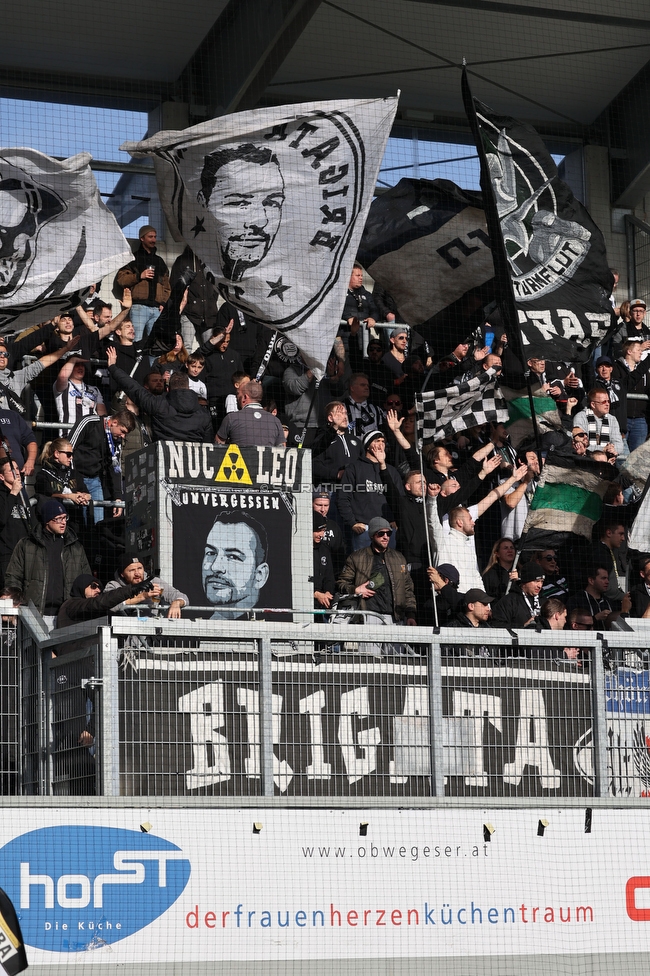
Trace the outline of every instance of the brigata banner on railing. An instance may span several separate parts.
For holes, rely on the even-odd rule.
[[[200,809],[128,808],[5,808],[0,823],[0,877],[19,914],[30,966],[143,966],[141,971],[178,972],[181,964],[212,962],[217,972],[231,962],[263,965],[266,973],[286,972],[287,961],[336,960],[337,972],[358,973],[359,960],[373,960],[373,972],[391,973],[398,959],[422,966],[444,959],[445,973],[460,974],[473,956],[473,972],[512,972],[510,957],[520,956],[519,971],[572,974],[588,971],[646,974],[650,915],[650,857],[647,853],[648,812],[638,809],[594,809],[590,832],[586,832],[584,808],[394,809]],[[536,956],[537,969],[529,969],[524,956]],[[490,842],[485,841],[485,823],[492,829]]]
[[[355,655],[335,654],[314,660],[310,654],[272,660],[273,772],[276,793],[292,796],[431,796],[431,727],[427,664],[417,657],[381,660]],[[167,658],[161,653],[126,654],[120,676],[121,793],[128,795],[167,794],[255,795],[261,793],[260,687],[257,655],[229,651],[223,654],[177,652]],[[513,661],[504,666],[476,658],[442,666],[442,761],[446,795],[505,796],[588,796],[594,794],[591,758],[591,688],[589,676],[541,662]],[[349,639],[360,628],[349,627],[344,632]]]

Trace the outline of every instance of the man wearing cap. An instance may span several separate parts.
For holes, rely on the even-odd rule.
[[[49,497],[41,505],[40,522],[31,529],[29,535],[16,544],[5,574],[5,586],[15,586],[23,591],[26,602],[32,601],[51,628],[53,626],[61,604],[70,597],[73,581],[82,573],[90,573],[90,567],[84,549],[73,530],[68,527],[68,516],[65,508],[60,501]]]
[[[608,356],[599,356],[594,363],[595,374],[592,387],[602,387],[606,392],[610,400],[610,410],[617,420],[622,433],[626,432],[627,428],[626,424],[627,418],[625,396],[625,391],[619,374],[621,369],[614,370],[614,361]]]
[[[453,618],[462,608],[466,595],[458,590],[460,577],[456,567],[450,564],[443,563],[436,567],[428,567],[427,574],[429,581],[434,586],[436,593],[436,601],[438,621],[440,626],[451,626]]]
[[[116,589],[106,589],[102,592],[103,588],[101,583],[89,574],[81,574],[73,582],[69,599],[64,602],[59,610],[57,618],[57,629],[72,625],[76,623],[104,616],[124,599],[124,591],[127,590],[129,597],[134,597],[140,593],[144,593],[153,589],[153,584],[148,580]],[[71,650],[66,644],[66,653]]]
[[[396,515],[390,507],[387,499],[388,483],[392,482],[392,490],[400,496],[405,493],[398,471],[386,462],[386,448],[384,434],[378,430],[372,430],[364,436],[364,456],[349,464],[345,469],[341,482],[341,489],[337,494],[337,507],[343,521],[352,534],[352,549],[356,551],[369,546],[368,524],[373,517],[380,516],[386,521],[394,523]]]
[[[451,626],[482,628],[489,628],[489,622],[491,615],[491,609],[490,604],[495,600],[481,589],[472,587],[464,596],[464,611],[457,614],[450,623]]]
[[[155,607],[164,606],[168,608],[166,615],[168,619],[181,619],[181,609],[189,604],[189,597],[157,576],[149,577],[140,558],[137,554],[126,553],[119,562],[114,578],[106,585],[105,592],[108,593],[116,589],[124,591],[123,601],[116,604],[116,612],[127,613],[129,607],[138,605],[141,609],[147,608],[149,612]],[[125,588],[133,585],[138,586],[145,582],[152,584],[147,588],[142,588],[134,595],[127,595]]]
[[[312,517],[313,521],[313,573],[314,605],[315,609],[330,608],[336,587],[336,583],[330,549],[324,540],[327,527],[327,519],[315,510]]]
[[[369,546],[352,553],[348,558],[338,581],[338,588],[343,593],[361,596],[361,609],[373,610],[398,623],[415,626],[416,603],[412,581],[403,555],[389,547],[393,529],[386,519],[380,516],[371,519],[368,524]]]
[[[150,331],[171,294],[171,288],[167,266],[156,250],[157,233],[153,225],[144,225],[139,230],[140,247],[135,252],[133,261],[119,270],[116,275],[113,289],[116,297],[121,298],[124,288],[130,288],[132,297],[131,320],[134,326],[136,342],[142,340]]]
[[[545,576],[538,563],[532,561],[525,564],[519,571],[519,586],[513,586],[511,592],[495,603],[492,613],[492,626],[516,629],[523,628],[534,621],[539,617],[541,610],[539,595],[543,587]]]
[[[361,457],[363,453],[362,439],[349,431],[346,405],[338,399],[327,404],[325,410],[328,428],[313,446],[312,453],[312,473],[315,484],[326,483],[332,484],[340,482],[346,466]]]
[[[650,339],[650,329],[648,325],[644,320],[647,308],[646,303],[643,299],[635,298],[630,303],[630,320],[626,325],[624,338],[632,338],[643,341]]]
[[[399,326],[391,331],[389,338],[390,347],[389,351],[383,356],[382,362],[391,372],[395,381],[401,382],[404,372],[402,366],[406,357],[406,351],[408,344],[408,330],[403,327]]]

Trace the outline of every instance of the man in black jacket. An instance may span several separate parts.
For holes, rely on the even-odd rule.
[[[94,501],[109,499],[117,500],[121,498],[122,490],[120,441],[135,428],[135,418],[128,410],[122,410],[107,418],[91,414],[81,419],[71,431],[70,442],[74,450],[75,472],[83,478],[86,490]],[[94,524],[104,519],[104,508],[97,508],[94,512]],[[122,514],[121,509],[114,509],[114,517]]]
[[[630,616],[634,618],[639,618],[644,617],[650,605],[650,557],[646,557],[641,560],[639,574],[641,579],[641,583],[631,588],[630,595],[632,604],[631,609]]]
[[[204,265],[194,254],[188,245],[175,261],[171,271],[170,282],[173,287],[187,268],[194,272],[194,277],[188,287],[187,300],[181,316],[181,332],[187,350],[193,349],[195,339],[199,345],[212,334],[218,324],[218,294],[214,284],[214,279],[210,282]]]
[[[131,598],[143,592],[147,592],[153,588],[153,583],[148,579],[136,584],[129,585],[103,592],[101,583],[89,574],[80,574],[74,581],[71,588],[70,596],[61,606],[58,613],[56,625],[58,629],[91,619],[102,617],[126,598]]]
[[[60,606],[70,595],[72,584],[81,573],[90,573],[90,567],[84,550],[76,535],[68,526],[68,518],[65,508],[58,500],[51,498],[42,503],[40,516],[41,522],[32,529],[29,536],[19,541],[14,550],[5,575],[5,586],[15,586],[24,592],[26,602],[31,600],[49,625],[53,626]]]
[[[449,624],[453,626],[479,628],[490,628],[489,622],[491,614],[490,604],[495,599],[476,587],[467,591],[464,598],[464,612],[460,612]]]
[[[318,438],[312,450],[312,470],[314,482],[318,484],[323,482],[331,484],[340,482],[347,465],[359,459],[363,453],[362,439],[349,432],[347,409],[341,401],[335,400],[326,405],[325,410],[329,429]]]
[[[545,575],[537,562],[531,561],[523,566],[520,572],[520,586],[514,586],[510,593],[495,603],[492,615],[492,626],[517,629],[523,628],[534,621],[540,616],[541,610],[539,595],[544,584]]]
[[[337,494],[337,502],[338,510],[345,524],[352,533],[352,548],[354,552],[369,546],[368,524],[374,517],[381,517],[395,525],[396,514],[392,510],[387,500],[388,482],[391,481],[395,493],[401,496],[404,492],[400,476],[396,469],[386,463],[386,451],[384,434],[377,430],[371,430],[364,437],[365,456],[350,464],[346,468],[341,481],[341,490]],[[394,547],[394,534],[391,540],[391,547]]]
[[[313,515],[313,573],[314,607],[318,609],[329,609],[336,589],[336,583],[330,550],[328,545],[323,541],[327,527],[327,519],[314,510]]]
[[[107,353],[110,374],[117,384],[139,407],[151,417],[153,440],[178,440],[212,442],[214,438],[211,420],[207,410],[200,406],[198,395],[189,388],[189,377],[185,374],[175,373],[170,377],[169,392],[163,396],[153,395],[116,366],[116,354],[114,349],[108,348]]]
[[[4,582],[4,575],[14,548],[19,541],[28,535],[31,524],[31,511],[28,505],[23,487],[22,479],[15,462],[10,462],[3,448],[0,446],[0,587]]]

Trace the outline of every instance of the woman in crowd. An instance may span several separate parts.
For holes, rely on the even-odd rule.
[[[513,568],[516,552],[514,543],[512,539],[504,537],[499,539],[494,545],[487,565],[482,575],[486,592],[497,600],[505,596],[509,581],[518,579],[518,573]]]
[[[54,498],[61,501],[68,500],[74,502],[74,507],[68,511],[72,526],[78,534],[83,525],[81,514],[83,508],[89,504],[91,497],[88,492],[79,490],[73,467],[73,448],[69,441],[61,436],[46,443],[40,457],[41,468],[36,475],[35,486],[39,509],[46,498]],[[82,478],[78,481],[83,484]]]
[[[185,347],[182,336],[177,333],[175,345],[171,351],[159,357],[155,362],[153,366],[153,370],[162,374],[167,386],[172,373],[184,370],[190,355]]]

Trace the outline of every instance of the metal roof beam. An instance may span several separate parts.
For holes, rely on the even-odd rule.
[[[321,0],[231,0],[228,4],[188,64],[180,79],[184,96],[189,103],[205,105],[209,117],[254,108],[269,83],[320,5]]]

